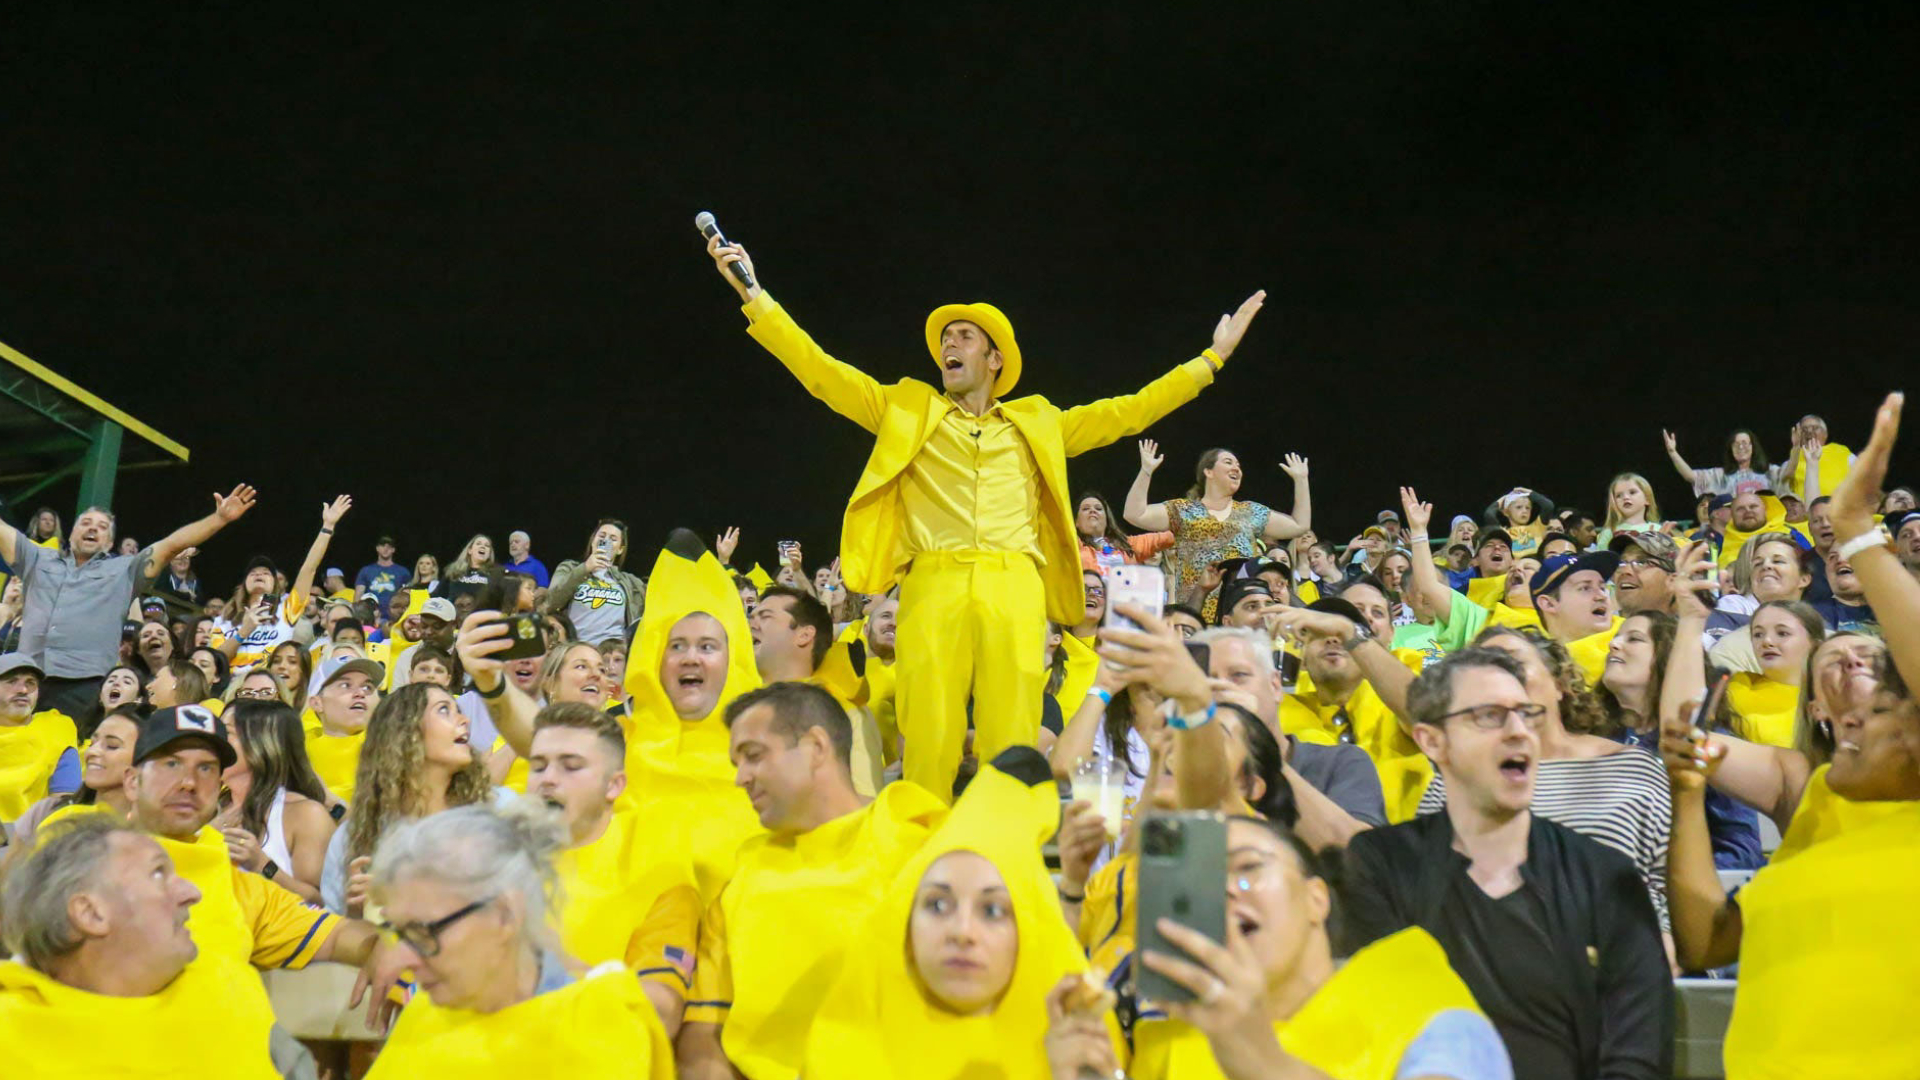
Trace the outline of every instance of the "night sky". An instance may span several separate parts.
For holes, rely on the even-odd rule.
[[[1178,495],[1206,446],[1231,446],[1249,467],[1242,495],[1288,508],[1282,452],[1311,457],[1318,531],[1341,542],[1411,482],[1445,514],[1478,509],[1516,483],[1597,511],[1612,472],[1644,471],[1671,516],[1691,516],[1658,434],[1673,425],[1694,464],[1715,464],[1727,430],[1750,423],[1777,461],[1801,412],[1822,411],[1839,442],[1861,446],[1878,397],[1914,374],[1920,234],[1920,27],[1911,5],[1782,15],[1744,4],[1706,15],[1595,4],[1267,4],[1192,22],[1185,5],[1094,8],[1026,23],[958,7],[884,23],[706,5],[678,16],[642,4],[597,14],[520,4],[495,16],[392,13],[375,22],[291,18],[246,5],[13,8],[0,32],[9,144],[0,168],[0,337],[191,447],[191,466],[123,474],[115,508],[142,542],[208,509],[208,492],[246,479],[263,491],[257,512],[214,542],[204,574],[223,589],[252,552],[297,564],[327,496],[356,496],[329,562],[359,566],[379,529],[449,560],[471,532],[528,528],[548,565],[577,555],[598,515],[629,520],[643,567],[670,527],[743,526],[745,556],[771,565],[777,538],[801,538],[814,562],[829,552],[871,438],[812,399],[755,343],[690,224],[706,208],[753,254],[764,283],[829,351],[884,380],[936,377],[920,328],[937,303],[987,299],[1009,312],[1028,360],[1021,389],[1065,405],[1135,388],[1206,346],[1216,317],[1262,286],[1270,302],[1214,389],[1152,430],[1168,454],[1153,495]],[[1074,460],[1070,480],[1120,501],[1138,463],[1131,440]],[[1894,479],[1920,480],[1920,422],[1910,422]],[[70,516],[71,483],[48,499]]]

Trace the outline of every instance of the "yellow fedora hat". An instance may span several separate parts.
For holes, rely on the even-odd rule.
[[[929,352],[938,364],[941,360],[941,339],[946,325],[956,321],[968,321],[980,326],[1003,356],[1003,366],[993,386],[993,395],[997,398],[1005,397],[1017,383],[1022,371],[1022,358],[1010,321],[998,308],[986,303],[945,304],[929,314],[926,325],[926,338]]]

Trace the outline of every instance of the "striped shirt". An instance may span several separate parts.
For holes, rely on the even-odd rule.
[[[1622,853],[1632,860],[1647,886],[1663,932],[1671,929],[1666,896],[1666,873],[1670,826],[1670,787],[1660,758],[1643,750],[1631,748],[1605,756],[1538,761],[1532,810],[1542,817]],[[1419,804],[1416,813],[1424,815],[1442,811],[1447,803],[1444,782],[1437,774]]]

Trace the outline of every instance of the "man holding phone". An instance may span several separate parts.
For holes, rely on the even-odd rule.
[[[896,701],[905,744],[904,777],[947,798],[961,761],[970,697],[975,703],[977,756],[983,761],[1014,745],[1034,744],[1044,685],[1044,636],[1048,619],[1070,627],[1084,618],[1078,535],[1064,460],[1134,434],[1199,395],[1234,351],[1266,297],[1258,291],[1215,327],[1211,347],[1139,391],[1064,410],[1037,396],[1006,400],[1021,376],[1022,355],[1008,318],[988,303],[938,307],[925,322],[925,343],[940,372],[939,388],[912,378],[887,385],[825,353],[758,284],[743,248],[723,244],[716,230],[707,247],[721,275],[740,294],[752,337],[777,357],[813,395],[876,436],[876,444],[846,512],[840,554],[843,579],[854,591],[876,595],[901,582]]]

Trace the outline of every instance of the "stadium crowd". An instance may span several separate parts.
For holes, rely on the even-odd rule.
[[[1122,505],[1069,486],[1065,458],[1133,437],[1222,377],[1264,294],[1219,320],[1209,347],[1138,392],[1071,409],[1009,395],[1022,364],[1010,323],[987,304],[935,310],[925,335],[941,381],[882,384],[823,353],[756,281],[744,251],[709,246],[762,344],[815,396],[877,437],[832,558],[781,543],[774,574],[742,556],[740,533],[675,531],[657,552],[608,518],[550,572],[525,531],[475,536],[445,564],[380,535],[366,567],[329,560],[352,499],[328,501],[291,577],[275,562],[299,537],[251,558],[234,587],[199,579],[195,558],[255,505],[243,483],[196,520],[143,547],[97,506],[66,527],[51,509],[0,522],[0,815],[6,847],[0,897],[0,1050],[11,1076],[1010,1077],[1655,1078],[1672,1069],[1676,975],[1710,972],[1737,985],[1725,1046],[1727,1076],[1912,1077],[1920,1060],[1920,937],[1899,929],[1920,883],[1920,511],[1886,476],[1904,399],[1890,395],[1857,452],[1807,415],[1776,466],[1753,430],[1732,433],[1717,467],[1691,466],[1670,434],[1664,450],[1696,502],[1664,513],[1646,475],[1621,471],[1584,511],[1516,486],[1479,511],[1439,517],[1410,487],[1341,545],[1313,513],[1309,460],[1289,454],[1287,512],[1240,497],[1253,465],[1209,448],[1182,493],[1149,439]],[[1220,940],[1167,918],[1142,927],[1145,825],[1177,810],[1225,818]],[[385,1037],[352,1058],[288,1035],[258,972],[319,964],[359,968],[349,1000]]]

